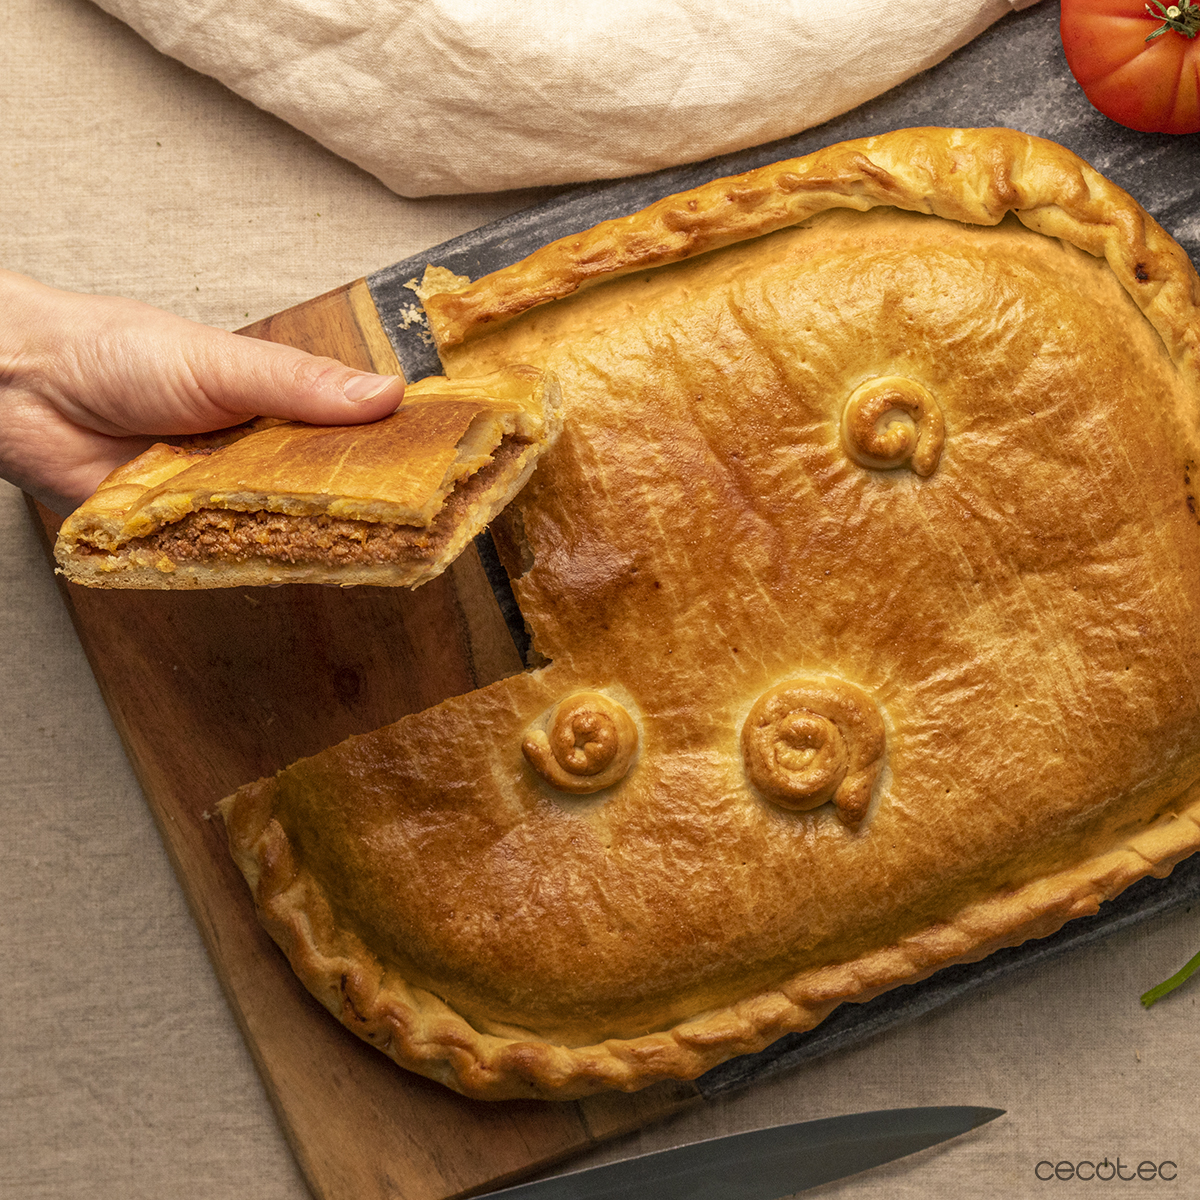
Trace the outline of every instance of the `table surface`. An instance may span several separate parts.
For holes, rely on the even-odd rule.
[[[299,1200],[308,1195],[227,1008],[59,597],[18,492],[0,485],[0,606],[4,687],[0,689],[0,1041],[0,1197],[134,1200],[164,1196]],[[63,287],[128,295],[232,329],[556,194],[545,190],[455,199],[403,200],[295,131],[159,54],[85,0],[7,0],[0,30],[0,263]],[[1007,1116],[959,1141],[807,1194],[825,1197],[1025,1197],[1046,1194],[1033,1172],[1039,1161],[1175,1161],[1179,1178],[1156,1193],[1195,1195],[1200,1159],[1193,1151],[1200,1039],[1193,988],[1145,1012],[1137,996],[1200,949],[1200,914],[1182,910],[1002,982],[899,1028],[589,1154],[588,1162],[754,1126],[889,1106],[967,1102],[1006,1108]],[[1026,81],[1013,81],[1024,105],[995,117],[1013,125],[1038,117],[1035,62]],[[1142,1195],[1144,1183],[1107,1184],[1105,1195]]]

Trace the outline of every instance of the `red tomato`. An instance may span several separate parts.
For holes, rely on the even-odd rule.
[[[1061,0],[1060,32],[1069,67],[1094,107],[1122,125],[1141,131],[1186,134],[1200,131],[1200,35],[1200,4],[1192,0],[1149,0]]]

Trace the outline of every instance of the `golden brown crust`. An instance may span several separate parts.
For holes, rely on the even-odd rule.
[[[578,795],[593,793],[612,786],[625,777],[633,763],[639,738],[637,727],[623,705],[598,692],[583,690],[565,698],[527,732],[522,742],[522,751],[527,761],[544,780],[560,791]]]
[[[478,380],[427,379],[411,385],[395,414],[370,425],[333,427],[264,420],[249,428],[175,445],[158,444],[112,473],[97,492],[63,523],[55,550],[62,573],[72,582],[101,587],[177,589],[306,582],[416,586],[439,574],[525,483],[556,429],[557,391],[541,372],[517,366]]]
[[[831,801],[844,823],[856,824],[865,817],[884,758],[886,737],[882,718],[872,698],[855,686],[837,678],[803,678],[778,683],[756,699],[742,728],[742,752],[748,782],[777,805],[806,812]]]
[[[1016,134],[910,131],[820,153],[826,211],[715,253],[618,276],[475,332],[445,355],[451,375],[527,360],[563,380],[563,434],[504,516],[517,597],[545,666],[351,740],[244,789],[223,804],[232,844],[264,920],[309,988],[343,1021],[403,1064],[474,1096],[572,1096],[693,1075],[819,1021],[833,1008],[1050,931],[1200,848],[1200,534],[1192,475],[1200,458],[1196,273],[1132,203],[1058,148]],[[614,716],[610,738],[589,715],[622,711],[638,735],[620,776],[591,794],[563,788],[529,738],[563,717],[565,756],[587,769],[633,738]],[[866,194],[906,195],[892,171],[928,172],[921,213],[859,203]],[[1038,191],[1047,237],[991,202]],[[515,276],[574,275],[553,246]],[[1155,283],[1145,296],[1113,265],[1133,262]],[[511,294],[511,278],[469,288]],[[1093,215],[1077,229],[1055,212]]]

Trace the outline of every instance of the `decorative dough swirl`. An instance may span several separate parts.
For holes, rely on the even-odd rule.
[[[890,469],[908,464],[922,478],[931,475],[938,465],[944,443],[944,422],[937,401],[921,384],[901,376],[888,376],[865,381],[850,395],[843,412],[841,427],[843,444],[848,455],[861,465],[873,469]]]
[[[625,777],[638,744],[637,727],[623,706],[601,693],[586,690],[567,697],[552,710],[544,728],[532,728],[523,739],[522,750],[527,760],[548,783],[561,790],[579,794],[591,793],[610,786]]]
[[[874,701],[858,687],[833,677],[787,680],[764,693],[753,706],[742,729],[742,747],[746,770],[753,784],[777,805],[796,810],[809,810],[832,800],[843,823],[857,824],[865,815],[886,748],[884,724]]]

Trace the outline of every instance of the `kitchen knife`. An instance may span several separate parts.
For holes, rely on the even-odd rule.
[[[761,1200],[773,1200],[889,1162],[958,1135],[1003,1115],[1004,1110],[967,1105],[884,1110],[826,1118],[718,1137],[491,1192],[477,1200]]]

